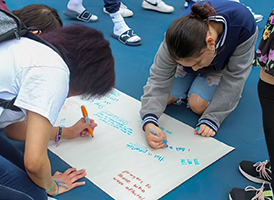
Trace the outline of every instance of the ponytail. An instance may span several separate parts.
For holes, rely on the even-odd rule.
[[[208,18],[211,16],[216,15],[215,9],[211,6],[209,2],[206,1],[202,6],[196,3],[191,7],[191,13],[188,15],[180,18],[173,22],[167,31],[165,37],[167,45],[168,50],[172,59],[177,60],[184,58],[195,56],[198,56],[201,51],[207,46],[206,41],[206,37],[208,30],[208,26],[209,22]]]

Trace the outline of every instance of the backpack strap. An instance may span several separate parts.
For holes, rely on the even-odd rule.
[[[14,99],[9,100],[1,99],[0,97],[0,107],[3,107],[5,109],[9,109],[15,111],[20,111],[22,110],[18,107],[14,105],[14,103],[16,99],[16,97],[12,98]]]

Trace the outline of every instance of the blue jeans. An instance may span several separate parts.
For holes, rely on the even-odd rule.
[[[216,89],[219,83],[221,75],[221,72],[217,72],[215,71],[203,74],[194,74],[185,72],[182,67],[178,66],[177,69],[171,94],[171,96],[182,99],[188,99],[189,95],[191,94],[195,94],[199,95],[199,97],[209,102],[211,102],[212,99]]]
[[[109,13],[114,13],[118,11],[120,7],[121,0],[104,0],[105,5],[104,6]]]
[[[0,194],[0,198],[3,199],[16,200],[14,199],[30,200],[34,199],[43,200],[47,200],[47,195],[45,190],[35,184],[29,177],[25,170],[23,160],[23,154],[16,148],[5,139],[0,136]]]

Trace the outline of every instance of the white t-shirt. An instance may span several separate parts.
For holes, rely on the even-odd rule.
[[[0,45],[0,98],[10,100],[17,96],[15,103],[16,106],[22,109],[22,112],[16,112],[9,109],[4,109],[0,106],[0,128],[3,128],[10,124],[24,119],[27,114],[27,110],[37,113],[45,117],[54,125],[63,104],[67,96],[69,88],[69,70],[66,64],[58,54],[48,46],[27,38],[22,38],[19,40],[15,39],[3,42]]]

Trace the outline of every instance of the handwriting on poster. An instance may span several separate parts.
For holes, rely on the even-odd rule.
[[[148,150],[148,148],[137,143],[133,143],[129,142],[126,146],[126,148],[132,150],[130,151],[135,151],[148,156],[156,159],[160,162],[162,162],[165,160],[164,156],[163,156],[159,154],[154,154]],[[185,166],[194,165],[200,165],[200,163],[198,159],[196,158],[184,158],[180,160],[181,164],[181,165]],[[183,152],[187,153],[190,152],[190,149],[183,147],[176,147],[168,146],[169,149],[178,152]],[[187,154],[186,155],[187,157]]]
[[[105,107],[110,105],[114,102],[118,102],[119,100],[120,94],[121,96],[120,92],[116,91],[117,90],[113,90],[106,96],[98,99],[92,99],[88,100],[88,102],[96,106],[97,106],[98,109],[102,109],[105,108]]]
[[[140,153],[145,154],[150,157],[152,157],[156,159],[160,162],[164,161],[164,157],[158,154],[159,155],[151,153],[147,148],[141,145],[132,143],[128,143],[126,146],[126,148],[130,149],[130,150],[139,152]]]
[[[145,193],[151,189],[151,185],[149,183],[145,183],[141,178],[136,176],[129,172],[129,171],[126,170],[122,172],[115,177],[113,177],[113,180],[117,182],[117,184],[118,184],[124,187],[125,191],[126,190],[135,197],[137,198],[135,199],[144,200],[145,198]]]
[[[129,127],[127,126],[131,123],[114,114],[106,110],[104,110],[100,112],[95,114],[93,114],[99,118],[99,120],[100,120],[105,123],[125,133],[128,135],[131,135],[132,133],[132,129]]]

